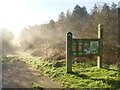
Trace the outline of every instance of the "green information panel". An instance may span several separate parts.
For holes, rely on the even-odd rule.
[[[99,54],[99,41],[91,41],[90,44],[90,50],[91,54]]]
[[[83,49],[84,55],[89,55],[90,53],[90,44],[88,40],[84,40],[83,45]]]
[[[78,55],[82,55],[83,54],[82,49],[83,51],[83,44],[81,40],[79,40],[78,45]]]
[[[72,52],[75,57],[77,54],[77,44],[76,40],[73,40],[72,43]]]
[[[72,47],[72,51],[76,51],[76,43],[73,43]]]
[[[81,56],[94,55],[99,55],[100,53],[100,39],[72,39],[72,55],[75,56]]]

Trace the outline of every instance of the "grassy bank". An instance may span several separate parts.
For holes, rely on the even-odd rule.
[[[73,73],[71,74],[66,74],[66,71],[65,60],[55,61],[48,61],[41,59],[43,58],[37,57],[33,57],[29,55],[20,55],[18,60],[19,60],[30,65],[32,67],[36,69],[42,73],[44,75],[51,77],[55,80],[59,81],[60,82],[62,87],[67,88],[67,87],[72,88],[109,88],[120,89],[120,80],[118,80],[118,76],[117,78],[118,72],[117,67],[114,65],[110,65],[109,67],[105,65],[103,65],[103,68],[99,69],[97,68],[96,63],[95,61],[90,61],[86,63],[77,63],[73,64]]]

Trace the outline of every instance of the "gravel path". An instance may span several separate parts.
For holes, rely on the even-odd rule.
[[[18,60],[10,60],[8,61],[4,63],[3,62],[2,69],[2,78],[3,88],[30,88],[32,87],[32,83],[37,83],[44,88],[60,88],[60,86],[58,82],[52,80],[51,78],[44,76],[37,71],[36,71],[32,69],[27,65],[26,64],[21,62]]]

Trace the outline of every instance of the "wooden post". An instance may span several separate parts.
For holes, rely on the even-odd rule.
[[[103,36],[102,33],[103,33],[103,30],[102,30],[103,28],[102,28],[102,25],[100,24],[98,25],[98,39],[100,39],[100,43],[102,43]],[[101,68],[101,59],[103,58],[101,56],[102,55],[102,50],[101,49],[102,49],[102,47],[100,48],[100,52],[101,53],[100,56],[97,56],[97,65],[99,70]],[[102,46],[102,45],[101,45]]]
[[[72,33],[70,32],[69,31],[66,35],[66,71],[67,73],[71,73],[72,71]]]

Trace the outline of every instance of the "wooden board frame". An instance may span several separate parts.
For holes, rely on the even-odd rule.
[[[82,56],[86,57],[92,55],[97,56],[97,65],[99,70],[101,67],[102,53],[103,53],[102,49],[103,45],[103,27],[100,23],[98,26],[98,38],[84,39],[76,38],[72,38],[72,33],[70,32],[69,31],[66,35],[66,72],[68,73],[72,73],[72,59],[75,57],[84,57]],[[99,41],[99,54],[92,54],[84,55],[86,54],[80,55],[78,55],[78,43],[79,45],[78,41],[81,40],[83,44],[83,41],[89,41],[87,42],[94,41]],[[76,45],[76,48],[74,47],[75,48],[74,51],[76,50],[77,54],[75,55],[74,55],[72,50],[74,43],[72,42],[76,42],[75,47]],[[83,49],[83,45],[82,48]],[[83,50],[81,51],[83,52]],[[90,53],[89,51],[88,53]]]

